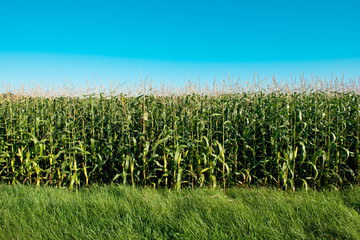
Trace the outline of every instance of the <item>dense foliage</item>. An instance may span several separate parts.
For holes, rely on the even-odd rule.
[[[41,98],[1,98],[0,103],[0,180],[6,183],[30,183],[73,187],[97,183],[109,183],[114,182],[140,186],[170,187],[177,189],[184,187],[219,186],[223,187],[254,185],[268,185],[293,190],[298,187],[314,188],[333,187],[337,188],[351,184],[359,184],[360,156],[360,95],[353,93],[326,93],[322,92],[300,93],[260,93],[220,94],[213,96],[193,94],[178,96],[146,96],[132,97],[121,95],[108,97],[101,96]]]

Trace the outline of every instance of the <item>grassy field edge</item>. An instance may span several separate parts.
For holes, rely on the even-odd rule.
[[[291,193],[269,188],[229,188],[225,195],[224,191],[205,188],[193,190],[184,190],[179,192],[167,190],[141,189],[128,186],[94,186],[90,188],[81,188],[77,191],[62,188],[0,185],[0,239],[360,239],[360,231],[358,227],[360,222],[360,188],[356,187],[345,191],[299,191]]]

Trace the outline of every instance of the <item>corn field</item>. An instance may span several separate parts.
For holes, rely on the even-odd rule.
[[[80,97],[37,97],[1,98],[0,103],[0,182],[11,184],[28,184],[75,187],[97,184],[117,183],[143,187],[192,188],[205,186],[209,187],[270,186],[291,190],[298,188],[339,188],[360,183],[360,95],[352,92],[345,93],[313,92],[264,92],[260,91],[211,95],[201,94],[190,94],[161,96],[151,95],[129,96],[122,94],[113,96],[91,95]]]

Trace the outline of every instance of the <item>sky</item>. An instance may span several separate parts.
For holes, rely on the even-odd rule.
[[[16,88],[22,85],[29,86],[36,83],[46,86],[60,86],[69,82],[78,87],[91,82],[108,86],[119,84],[135,84],[145,79],[156,85],[162,84],[176,86],[182,86],[190,81],[205,83],[206,82],[221,81],[229,77],[238,81],[251,81],[255,73],[262,79],[275,77],[286,81],[302,75],[309,78],[313,75],[329,79],[333,74],[346,80],[360,78],[360,19],[358,15],[360,4],[358,0],[328,1],[267,1],[263,0],[245,1],[226,0],[220,1],[105,1],[26,1],[14,0],[0,2],[0,81],[2,85]]]

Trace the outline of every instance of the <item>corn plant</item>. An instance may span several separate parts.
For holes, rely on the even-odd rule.
[[[360,182],[360,95],[353,92],[305,91],[300,92],[264,91],[235,93],[164,95],[145,94],[140,96],[93,94],[76,97],[38,97],[0,98],[0,181],[12,184],[29,184],[76,187],[97,183],[118,183],[144,187],[161,187],[179,189],[186,187],[192,188],[205,186],[225,188],[235,186],[275,186],[293,191],[297,188],[339,188]]]

